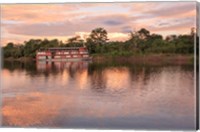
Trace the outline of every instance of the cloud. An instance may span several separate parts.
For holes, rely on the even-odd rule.
[[[132,6],[131,11],[135,13],[134,14],[132,17],[132,19],[137,21],[140,22],[144,20],[154,20],[152,19],[158,20],[172,18],[174,18],[179,17],[177,18],[192,16],[196,17],[196,2],[146,2],[146,4],[136,4],[136,6]],[[130,6],[132,5],[127,5]]]
[[[104,15],[102,16],[94,16],[90,17],[90,16],[83,18],[79,19],[75,21],[74,22],[65,20],[66,21],[52,22],[46,22],[34,23],[16,24],[9,26],[11,24],[6,23],[5,24],[4,26],[8,27],[7,28],[7,31],[12,34],[26,35],[35,36],[63,36],[72,35],[76,33],[74,32],[89,32],[93,29],[99,27],[104,27],[108,30],[113,31],[120,31],[120,29],[111,26],[118,26],[128,22],[129,21],[127,17],[122,15],[107,15],[109,16]]]
[[[130,33],[132,30],[133,32],[133,30],[131,26],[124,26],[121,28],[121,32],[124,33]]]
[[[158,30],[177,30],[183,28],[190,28],[194,27],[196,22],[194,17],[185,17],[187,18],[178,19],[174,19],[170,21],[164,20],[162,22],[158,22],[151,26],[151,30],[155,30],[153,31]]]
[[[22,24],[24,23],[19,21],[13,20],[1,20],[1,25],[13,25],[18,24]]]
[[[39,23],[33,24],[13,25],[12,27],[8,27],[7,29],[9,33],[14,34],[24,35],[37,36],[53,36],[58,35],[60,36],[69,35],[75,31],[75,26],[71,23],[67,21],[66,21],[62,23]]]
[[[115,26],[120,25],[125,23],[120,20],[107,20],[103,22],[105,24],[111,26]]]
[[[170,17],[174,16],[178,16],[178,15],[187,13],[191,11],[195,10],[196,4],[195,2],[182,2],[175,4],[171,2],[165,2],[167,3],[163,3],[163,5],[162,5],[158,8],[157,9],[153,9],[147,12],[148,11],[144,12],[147,13],[149,15],[156,17],[166,17],[170,16]]]
[[[160,25],[158,26],[167,26],[171,24],[166,22],[162,22],[158,24]]]
[[[31,4],[27,5],[21,4],[6,5],[2,5],[1,11],[2,13],[1,27],[2,29],[2,36],[3,43],[10,41],[18,42],[22,42],[30,38],[59,38],[63,40],[79,33],[90,33],[92,29],[99,27],[105,28],[111,34],[109,40],[117,40],[125,39],[126,34],[133,30],[138,30],[141,28],[146,28],[152,32],[161,33],[159,34],[165,35],[168,33],[178,33],[189,32],[190,28],[196,26],[196,2],[134,2],[132,3],[115,3],[71,4]]]
[[[75,4],[76,5],[64,4],[30,4],[26,5],[22,4],[14,4],[12,5],[2,5],[2,10],[1,8],[2,15],[2,19],[10,20],[23,21],[21,22],[32,23],[49,22],[53,22],[57,21],[64,20],[69,17],[74,17],[78,14],[76,13],[80,14],[80,12],[75,11],[78,10],[78,6]]]

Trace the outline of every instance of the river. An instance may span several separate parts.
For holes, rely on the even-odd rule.
[[[195,100],[194,77],[193,65],[163,64],[155,65],[140,63],[135,64],[126,62],[127,63],[89,62],[56,62],[52,63],[40,62],[31,62],[27,63],[17,62],[4,62],[1,74],[2,74],[2,127],[31,127],[54,128],[88,128],[111,129],[140,129],[195,130]]]

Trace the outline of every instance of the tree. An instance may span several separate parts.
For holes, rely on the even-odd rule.
[[[134,48],[137,48],[140,42],[140,40],[138,32],[130,32],[130,37],[129,41],[134,45]]]
[[[68,43],[76,43],[80,38],[80,36],[74,36],[76,37],[72,37],[68,39]]]
[[[134,37],[136,42],[137,39],[137,49],[138,47],[140,51],[144,53],[146,49],[151,45],[149,45],[150,35],[150,31],[146,30],[148,29],[143,28],[142,27],[139,31],[135,32]]]
[[[82,40],[80,36],[74,36],[76,37],[69,38],[67,42],[67,45],[65,46],[72,47],[80,47],[84,46],[84,40]]]
[[[3,56],[6,57],[11,57],[13,53],[14,49],[14,44],[11,42],[10,42],[4,47],[3,48]]]
[[[59,46],[59,42],[58,39],[52,39],[54,40],[50,40],[48,46],[49,47],[58,47]]]
[[[107,31],[105,29],[101,28],[97,28],[93,30],[92,31],[90,35],[90,38],[93,43],[97,45],[101,45],[105,44],[108,39],[107,36]]]
[[[14,48],[14,43],[10,42],[9,42],[5,48],[10,49]]]
[[[11,43],[9,43],[4,47],[3,48],[3,53],[4,57],[11,57],[18,58],[23,56],[24,49],[24,45],[20,44],[16,44],[9,42]]]
[[[165,40],[169,42],[174,41],[179,37],[175,35],[168,35]]]
[[[27,42],[25,42],[24,53],[25,56],[30,57],[35,57],[36,53],[36,49],[37,51],[40,47],[41,49],[41,46],[42,40],[38,39],[32,39]]]
[[[155,39],[153,40],[157,39],[161,39],[162,40],[163,39],[162,35],[156,34],[151,34],[150,37],[150,39]]]
[[[7,44],[7,45],[3,47],[3,57],[9,57],[18,58],[23,56],[30,57],[35,57],[37,49],[47,49],[51,47],[81,47],[86,45],[90,53],[93,54],[97,53],[115,55],[131,55],[139,53],[170,53],[189,54],[194,53],[194,38],[196,37],[198,43],[199,37],[196,32],[196,28],[191,28],[191,32],[187,34],[177,35],[171,35],[166,37],[166,39],[163,39],[163,36],[155,33],[151,34],[147,29],[143,28],[138,31],[130,32],[130,38],[126,41],[111,41],[107,42],[108,38],[107,37],[107,31],[102,28],[97,28],[92,30],[90,34],[86,39],[86,43],[80,36],[75,36],[68,39],[67,43],[63,43],[63,42],[56,39],[51,40],[45,39],[42,40],[38,39],[31,39],[23,43],[25,44],[15,44],[11,42]],[[196,48],[198,55],[198,49],[199,45],[197,44]]]
[[[101,49],[102,45],[104,45],[107,41],[108,40],[107,35],[107,31],[105,29],[101,28],[97,28],[93,30],[92,30],[90,35],[89,38],[86,39],[86,45],[90,53],[95,53],[103,51]]]
[[[150,33],[147,29],[143,28],[138,31],[138,32],[140,39],[144,39],[142,40],[148,39],[148,38],[150,35]]]

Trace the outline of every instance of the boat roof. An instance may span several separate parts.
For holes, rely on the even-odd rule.
[[[47,48],[50,50],[68,50],[75,49],[86,48],[84,47],[54,47],[52,48]]]

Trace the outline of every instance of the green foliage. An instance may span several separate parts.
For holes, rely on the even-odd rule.
[[[69,38],[66,45],[64,46],[69,47],[83,47],[84,45],[84,40],[82,40],[80,36],[74,36],[76,37]]]
[[[145,40],[149,38],[150,36],[150,31],[149,31],[144,28],[140,29],[137,33],[139,34],[139,38],[143,40]]]
[[[89,38],[86,39],[86,45],[90,53],[100,53],[104,51],[102,51],[102,47],[105,43],[106,45],[107,39],[108,41],[107,35],[107,31],[105,29],[101,28],[97,28],[93,30],[92,30],[90,35]]]
[[[24,51],[24,46],[22,45],[15,45],[12,43],[8,43],[3,49],[4,58],[5,57],[11,57],[18,58],[23,56],[24,54],[23,55]]]
[[[108,41],[107,35],[107,31],[105,29],[101,28],[97,28],[93,30],[92,31],[90,35],[90,41],[92,41],[92,43],[97,45],[100,46],[106,43],[107,39]]]
[[[123,41],[108,41],[107,32],[104,28],[97,28],[92,30],[85,42],[80,36],[70,37],[66,43],[64,43],[55,39],[51,40],[45,39],[44,40],[38,39],[32,39],[23,43],[25,44],[15,44],[11,42],[7,44],[7,45],[3,47],[3,53],[4,57],[10,57],[17,58],[25,56],[28,57],[35,57],[36,51],[39,49],[46,49],[52,47],[81,47],[86,46],[88,50],[91,54],[100,54],[116,56],[127,56],[140,54],[153,53],[167,53],[165,54],[171,53],[176,54],[174,53],[183,54],[194,54],[194,41],[195,33],[193,27],[190,34],[182,35],[176,36],[178,35],[170,35],[163,39],[163,36],[158,34],[151,34],[148,30],[143,28],[138,31],[130,32],[130,37],[127,41],[121,42]],[[197,46],[197,52],[198,50],[198,45]],[[197,36],[197,40],[199,39]]]

